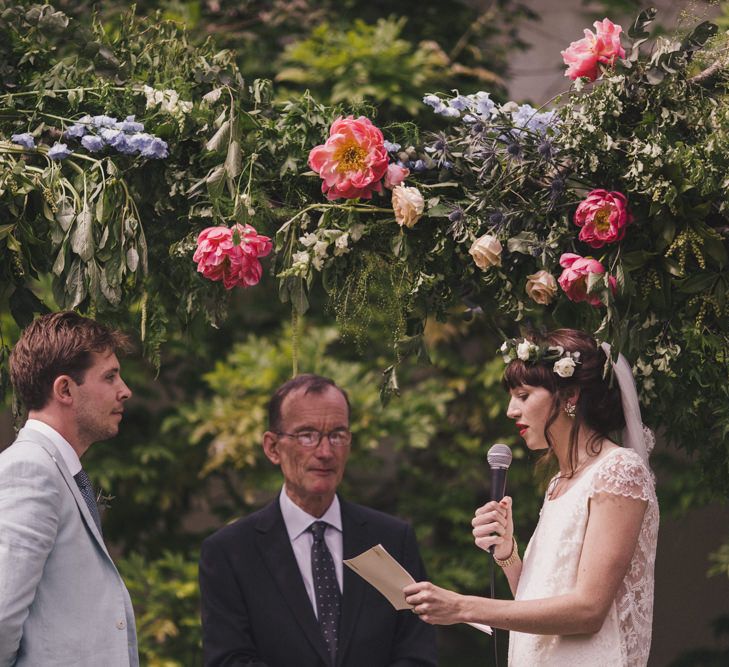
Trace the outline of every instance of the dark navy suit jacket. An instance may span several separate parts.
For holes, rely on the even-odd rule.
[[[264,508],[219,530],[203,542],[200,560],[200,578],[205,667],[241,666],[272,667],[331,667],[326,647],[290,543],[277,498]],[[436,665],[435,631],[408,610],[396,611],[377,590],[345,566],[337,659],[335,667],[432,667]],[[380,543],[419,581],[426,577],[411,525],[386,514],[340,500],[342,521],[344,559],[351,558]]]

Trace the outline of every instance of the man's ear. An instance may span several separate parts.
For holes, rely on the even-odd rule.
[[[281,460],[280,454],[278,448],[278,435],[275,433],[270,431],[266,431],[263,436],[263,441],[262,446],[265,454],[270,461],[276,465],[279,465]]]
[[[65,405],[69,405],[73,403],[73,398],[71,388],[71,384],[75,385],[75,383],[71,377],[67,375],[60,375],[53,382],[51,394],[51,398]]]

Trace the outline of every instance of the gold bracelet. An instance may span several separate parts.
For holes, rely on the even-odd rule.
[[[502,560],[498,559],[494,554],[494,562],[502,568],[506,568],[515,564],[520,560],[516,540],[514,536],[512,536],[512,550],[510,554],[506,559]]]

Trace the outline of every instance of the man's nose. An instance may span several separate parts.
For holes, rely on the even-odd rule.
[[[121,387],[119,400],[124,401],[128,400],[132,396],[132,392],[128,385],[121,379]]]

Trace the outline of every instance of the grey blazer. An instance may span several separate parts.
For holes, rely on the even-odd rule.
[[[0,667],[137,667],[139,663],[134,616],[128,592],[109,554],[77,485],[53,443],[38,432],[24,427],[12,445],[0,454]]]

